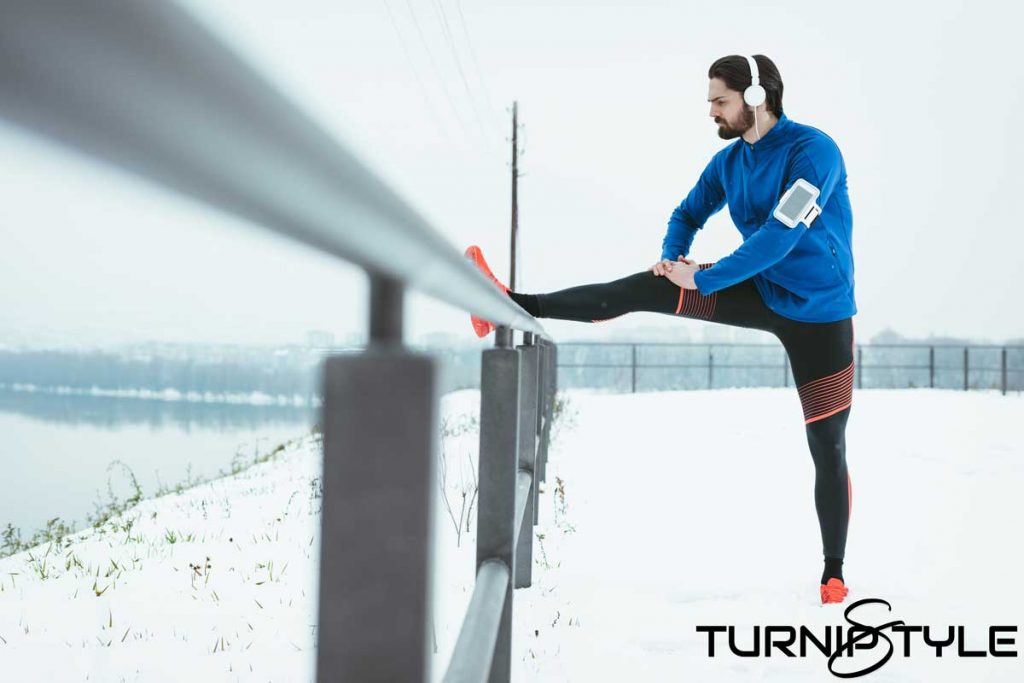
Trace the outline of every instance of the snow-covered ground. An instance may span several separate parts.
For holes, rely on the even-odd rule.
[[[820,606],[821,543],[813,503],[813,468],[796,391],[780,389],[742,389],[699,392],[574,396],[579,423],[553,454],[549,486],[562,477],[572,530],[551,528],[552,514],[544,509],[545,550],[558,568],[541,572],[531,591],[516,593],[518,680],[607,681],[832,681],[823,656],[742,658],[730,654],[720,635],[715,658],[707,657],[707,637],[694,631],[697,625],[736,625],[739,647],[750,649],[753,625],[807,625],[821,636],[823,624],[843,624],[843,606]],[[862,598],[883,598],[892,605],[892,613],[864,608],[859,620],[872,625],[900,619],[909,624],[944,628],[965,625],[969,650],[986,646],[988,625],[1017,625],[1016,652],[1024,651],[1024,596],[1021,589],[1024,470],[1024,399],[1018,395],[920,390],[857,390],[847,432],[847,453],[853,488],[853,507],[844,573],[851,591],[846,604]],[[902,657],[902,638],[895,637],[898,653],[868,679],[884,681],[1024,681],[1024,658],[958,658],[947,649],[939,659],[914,634],[909,658]],[[872,653],[875,660],[886,650],[884,641]]]
[[[729,653],[725,636],[718,636],[715,658],[707,657],[707,636],[695,631],[697,625],[735,625],[738,647],[751,648],[753,625],[805,626],[822,638],[825,626],[843,624],[843,608],[861,598],[884,598],[893,612],[868,605],[855,615],[868,624],[901,619],[909,625],[931,625],[933,639],[962,624],[969,650],[987,649],[989,625],[1014,625],[1019,631],[1000,650],[1024,651],[1024,597],[1021,584],[1024,471],[1024,399],[1018,395],[921,390],[858,390],[846,436],[853,485],[853,512],[844,571],[851,591],[844,606],[818,604],[821,547],[813,501],[813,471],[796,392],[782,388],[617,395],[568,392],[569,408],[553,445],[536,528],[534,586],[515,591],[513,680],[549,681],[833,681],[822,655],[739,657]],[[66,548],[41,548],[0,560],[0,674],[4,680],[91,681],[249,680],[302,681],[313,678],[320,499],[318,441],[307,436],[262,465],[190,490],[142,503],[98,532],[75,534]],[[438,497],[436,535],[434,680],[443,676],[472,589],[476,507],[462,513],[471,525],[458,536],[448,507],[458,519],[464,490],[472,492],[479,393],[462,390],[442,399],[448,435],[443,441],[447,503]],[[916,632],[905,657],[902,636],[894,636],[896,654],[870,681],[1024,681],[1024,658],[956,657],[956,643],[938,658]],[[885,643],[838,665],[837,670],[861,669],[885,652]]]

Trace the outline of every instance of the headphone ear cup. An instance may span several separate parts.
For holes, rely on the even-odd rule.
[[[745,89],[743,96],[745,101],[749,106],[756,107],[762,105],[766,100],[766,93],[763,87],[759,85],[751,85]]]

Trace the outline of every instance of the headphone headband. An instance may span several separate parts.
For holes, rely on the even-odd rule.
[[[757,64],[755,59],[751,56],[747,54],[746,58],[748,62],[751,75],[751,86],[759,86],[759,72]]]

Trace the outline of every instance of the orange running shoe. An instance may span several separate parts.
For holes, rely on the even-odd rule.
[[[496,278],[486,262],[479,246],[471,245],[465,251],[465,256],[470,260],[493,282],[494,282],[503,293],[507,293],[510,289]],[[484,337],[495,329],[495,325],[489,321],[484,320],[474,315],[471,315],[471,322],[474,330],[478,337]]]
[[[848,589],[842,580],[834,577],[828,579],[827,583],[820,586],[821,604],[836,603],[842,603],[848,592]]]

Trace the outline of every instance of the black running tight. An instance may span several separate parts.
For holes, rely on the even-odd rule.
[[[752,281],[748,280],[706,296],[695,290],[683,290],[665,277],[645,271],[607,283],[579,286],[550,293],[533,295],[511,294],[514,299],[538,317],[590,322],[597,322],[640,311],[668,314],[770,332],[780,340],[786,350],[803,409],[807,438],[816,471],[814,494],[825,558],[844,558],[851,503],[852,489],[845,459],[845,427],[851,406],[854,372],[852,319],[823,323],[807,323],[784,318],[766,306]],[[702,270],[714,264],[701,264]]]

